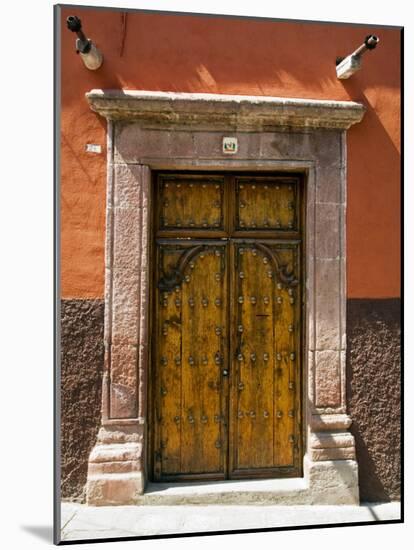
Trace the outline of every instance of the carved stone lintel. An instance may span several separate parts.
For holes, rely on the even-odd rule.
[[[362,104],[350,101],[314,100],[309,99],[215,94],[202,94],[125,90],[106,90],[94,89],[87,93],[86,97],[92,110],[111,120],[139,121],[143,124],[152,124],[166,126],[179,126],[217,129],[221,128],[258,129],[284,127],[346,129],[361,120],[366,109]]]

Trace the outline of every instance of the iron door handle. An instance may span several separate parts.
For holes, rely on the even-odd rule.
[[[223,377],[228,377],[229,375],[229,370],[227,369],[223,369],[222,372]]]

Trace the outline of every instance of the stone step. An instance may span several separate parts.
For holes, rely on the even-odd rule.
[[[151,483],[147,484],[144,494],[139,497],[137,504],[146,505],[175,505],[182,504],[186,505],[223,504],[294,504],[302,504],[310,500],[310,495],[307,484],[304,478],[292,478],[290,479],[233,480],[209,482]]]

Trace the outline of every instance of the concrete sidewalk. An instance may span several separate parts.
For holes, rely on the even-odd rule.
[[[247,506],[243,505],[173,506],[124,506],[90,507],[80,504],[62,503],[61,510],[62,540],[78,540],[117,537],[146,536],[164,534],[177,534],[244,529],[271,528],[306,525],[320,525],[336,523],[350,523],[400,519],[400,501],[383,504],[364,504],[360,506],[343,505],[339,506]]]

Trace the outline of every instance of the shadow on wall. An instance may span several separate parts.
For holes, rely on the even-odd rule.
[[[358,421],[353,420],[351,431],[355,438],[355,443],[358,463],[359,475],[360,497],[361,502],[389,502],[398,499],[399,495],[391,497],[389,488],[385,486],[381,479],[381,470],[372,457],[372,449],[365,443],[364,436],[366,437],[364,430],[364,426],[359,425]],[[392,483],[392,480],[387,481]]]
[[[400,500],[401,471],[400,454],[401,440],[400,429],[401,405],[400,382],[400,299],[373,300],[363,299],[348,300],[347,316],[347,397],[349,414],[353,420],[351,431],[355,437],[359,474],[360,495],[361,501],[372,502]]]
[[[364,57],[360,88],[382,85],[398,88],[398,66],[393,61],[399,53],[399,30],[369,25],[358,26],[330,23],[262,20],[251,18],[158,13],[128,12],[77,8],[86,30],[104,54],[104,63],[98,71],[85,71],[82,63],[74,54],[74,37],[66,28],[65,18],[75,9],[62,7],[62,87],[67,101],[77,101],[80,90],[102,87],[157,90],[181,92],[207,92],[224,94],[275,95],[337,99],[349,99],[348,93],[336,78],[335,61],[337,57],[347,55],[358,46],[367,34],[379,34],[381,41],[379,48]]]

